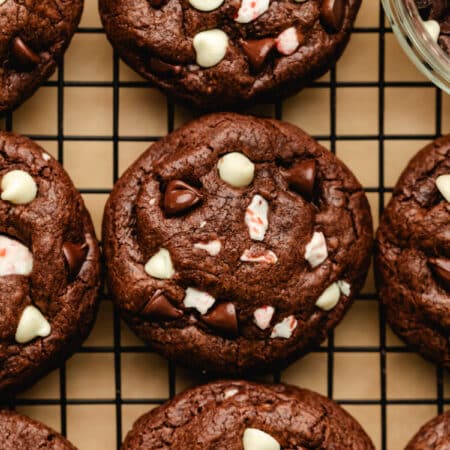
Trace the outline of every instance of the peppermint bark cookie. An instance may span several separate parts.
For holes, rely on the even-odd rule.
[[[340,56],[349,40],[351,29],[362,0],[100,0],[100,13],[108,38],[126,63],[165,92],[198,107],[216,110],[254,102],[278,99],[292,94],[326,72]]]
[[[62,450],[77,450],[74,446],[58,433],[41,423],[31,419],[28,417],[12,411],[0,410],[0,448],[3,450]]]
[[[41,376],[59,365],[78,348],[91,329],[95,316],[100,279],[100,259],[98,246],[90,217],[84,206],[82,199],[62,167],[40,147],[29,139],[0,131],[0,397],[5,397],[25,388]]]
[[[394,190],[392,198],[383,215],[377,235],[376,260],[377,285],[381,301],[385,305],[387,318],[394,332],[415,350],[424,356],[446,367],[450,367],[450,182],[450,135],[436,140],[418,153],[410,162],[401,176]]]
[[[106,205],[103,226],[104,249],[110,290],[130,327],[155,350],[180,363],[215,372],[237,374],[250,370],[267,370],[286,365],[321,342],[341,319],[363,283],[367,270],[372,239],[371,217],[366,197],[357,180],[337,158],[298,128],[281,122],[229,114],[214,114],[190,123],[152,146],[129,168],[116,185]]]
[[[447,412],[433,419],[424,425],[411,440],[406,447],[405,450],[444,450],[450,448],[450,413],[448,410]]]
[[[56,68],[59,60],[67,47],[75,31],[81,16],[83,0],[30,0],[23,2],[12,0],[0,0],[0,113],[15,108],[34,93],[41,84],[52,75]]]
[[[307,449],[364,450],[373,450],[374,446],[360,425],[346,412],[334,402],[314,392],[282,384],[260,384],[241,381],[219,381],[188,390],[161,406],[154,409],[137,420],[122,446],[122,450],[137,450],[161,448],[206,450],[211,448],[254,450]]]

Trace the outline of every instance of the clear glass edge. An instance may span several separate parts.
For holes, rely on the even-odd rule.
[[[414,24],[408,14],[406,7],[402,4],[403,0],[381,0],[389,21],[396,36],[402,48],[421,73],[422,73],[438,87],[448,94],[450,94],[450,59],[431,38],[423,26],[419,23]],[[409,45],[405,36],[406,35],[413,45]],[[421,27],[420,33],[417,32],[417,26]],[[441,59],[447,60],[445,62],[439,61]],[[425,62],[430,68],[426,67]],[[434,51],[430,52],[430,48]]]

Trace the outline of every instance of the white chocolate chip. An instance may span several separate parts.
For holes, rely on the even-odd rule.
[[[242,441],[243,445],[243,450],[280,450],[281,448],[279,443],[273,437],[261,430],[253,428],[246,428],[244,432]]]
[[[202,221],[199,226],[199,228],[204,228],[205,227],[207,222],[206,221]]]
[[[169,251],[165,248],[161,248],[158,252],[151,257],[145,265],[144,270],[145,268],[146,273],[155,278],[162,279],[170,279],[175,273]]]
[[[23,311],[16,331],[15,338],[16,341],[21,344],[27,343],[37,337],[47,337],[51,332],[51,326],[39,310],[35,306],[29,305]]]
[[[269,206],[267,201],[261,196],[257,194],[253,197],[251,202],[249,206],[247,207],[245,215],[245,222],[248,228],[250,237],[252,240],[259,241],[263,241],[268,227],[268,212]]]
[[[226,53],[228,45],[228,37],[222,30],[216,29],[204,31],[195,35],[193,39],[193,45],[196,52],[196,56],[197,64],[202,67],[207,68],[217,65],[224,57]]]
[[[450,202],[450,174],[445,174],[437,177],[435,182],[438,189],[447,202]]]
[[[217,165],[220,178],[227,183],[234,187],[247,187],[252,182],[254,177],[255,166],[243,153],[233,152],[225,155],[219,160]]]
[[[322,232],[314,232],[312,238],[305,248],[305,254],[304,256],[313,269],[323,263],[327,258],[328,254],[325,237]]]
[[[156,201],[156,200],[157,199],[153,198],[149,200],[149,204],[152,206],[155,205]]]
[[[275,310],[272,306],[267,305],[257,309],[254,312],[254,321],[257,326],[261,329],[263,330],[267,329],[270,325],[270,323],[274,314]]]
[[[270,338],[282,338],[287,339],[291,337],[293,332],[296,328],[298,323],[295,317],[292,315],[285,318],[280,322],[275,325],[273,329]]]
[[[15,274],[28,276],[32,272],[33,264],[33,255],[24,245],[17,241],[4,236],[0,236],[0,276],[12,275]]]
[[[185,297],[183,301],[185,307],[190,308],[196,308],[203,316],[208,311],[215,302],[215,300],[212,296],[207,293],[198,290],[194,288],[188,287],[185,293]]]
[[[266,263],[270,264],[274,264],[279,260],[274,252],[270,250],[266,250],[262,252],[261,251],[257,251],[250,249],[246,249],[243,253],[240,258],[241,261],[245,262]]]
[[[351,287],[349,283],[347,281],[343,280],[338,280],[337,283],[341,293],[346,296],[350,296],[351,291]]]
[[[221,249],[221,242],[218,240],[213,240],[206,243],[196,243],[194,244],[194,248],[200,249],[205,251],[212,256],[216,256],[220,253]]]
[[[218,8],[223,4],[224,0],[189,0],[190,5],[196,9],[200,11],[206,12],[214,10]]]
[[[36,198],[37,192],[37,186],[34,180],[27,172],[20,170],[12,170],[4,175],[1,181],[1,190],[2,188],[1,200],[8,201],[14,204],[25,204],[29,203]]]
[[[238,389],[234,388],[232,388],[225,391],[224,395],[224,399],[226,399],[230,398],[234,396],[238,393]]]
[[[6,2],[8,0],[0,0],[0,6]]]
[[[325,290],[320,296],[316,302],[315,305],[324,311],[328,311],[334,308],[337,304],[340,298],[340,291],[339,287],[337,283],[333,283],[325,289]]]
[[[49,161],[51,158],[52,157],[48,154],[44,152],[42,153],[42,157],[45,161]],[[0,1],[1,3],[1,0]]]
[[[279,53],[286,55],[290,55],[294,53],[297,49],[299,45],[299,41],[297,31],[295,27],[290,27],[279,34],[276,40],[276,47]]]
[[[439,23],[435,20],[427,20],[429,21],[424,21],[423,24],[426,30],[431,37],[433,41],[437,42],[440,34],[440,27]]]
[[[254,20],[260,16],[268,10],[269,6],[269,0],[242,0],[240,8],[234,20],[239,23],[248,23]]]

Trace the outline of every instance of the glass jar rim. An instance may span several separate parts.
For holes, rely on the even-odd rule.
[[[382,0],[383,5],[394,32],[403,49],[419,70],[437,86],[450,95],[450,56],[433,39],[426,29],[424,22],[421,18],[414,0]]]

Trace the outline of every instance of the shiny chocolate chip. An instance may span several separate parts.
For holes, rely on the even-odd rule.
[[[12,42],[11,47],[11,53],[14,65],[19,68],[25,70],[32,70],[36,65],[40,63],[40,57],[19,37],[15,37]]]
[[[314,160],[305,160],[294,165],[290,168],[283,171],[283,175],[291,188],[308,200],[311,200],[313,196],[316,174],[316,164]]]
[[[253,40],[241,41],[241,45],[243,51],[247,57],[249,63],[252,68],[257,71],[261,70],[269,54],[275,45],[275,39],[271,38],[265,38],[267,39]]]
[[[321,21],[324,26],[330,31],[334,32],[338,32],[342,27],[344,19],[345,13],[346,0],[322,0],[320,9],[321,13]]]
[[[174,180],[169,182],[164,195],[163,207],[166,214],[171,215],[175,215],[186,211],[190,209],[202,200],[203,196],[199,191],[181,180]]]
[[[170,76],[175,76],[180,74],[182,69],[181,65],[173,65],[160,60],[156,58],[150,58],[149,63],[150,70],[155,73]]]
[[[178,318],[183,315],[182,311],[173,306],[162,292],[159,290],[154,293],[154,294],[145,306],[142,312],[143,314],[159,320],[173,320]]]
[[[66,259],[69,270],[69,279],[71,280],[75,279],[79,272],[85,260],[88,251],[88,247],[87,243],[77,243],[65,242],[62,247],[64,255]]]
[[[238,334],[238,326],[235,305],[229,302],[227,303],[221,303],[210,312],[206,315],[202,317],[203,321],[212,327],[221,331],[227,334],[234,336]]]

